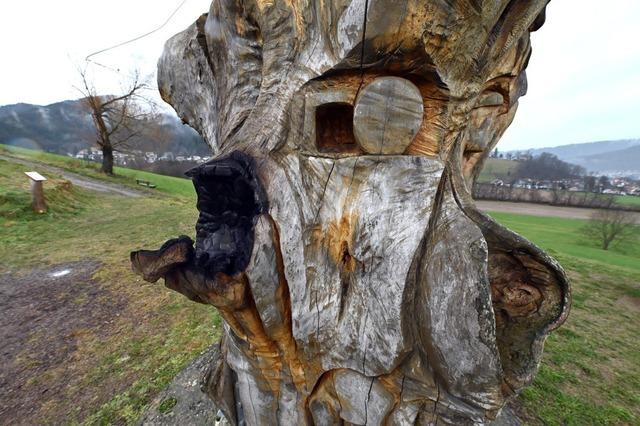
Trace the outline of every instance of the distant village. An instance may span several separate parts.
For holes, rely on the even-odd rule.
[[[145,152],[138,150],[130,150],[127,152],[114,152],[114,161],[117,166],[124,166],[139,165],[140,163],[153,164],[160,161],[173,162],[194,162],[199,163],[208,161],[212,158],[211,156],[185,155],[176,155],[172,152],[167,152],[160,154],[153,152]],[[94,147],[79,150],[75,155],[67,154],[68,156],[84,160],[100,162],[103,156],[102,151]]]
[[[490,158],[514,161],[518,163],[517,167],[507,172],[507,176],[502,176],[492,179],[489,183],[496,187],[507,187],[519,189],[578,192],[607,194],[625,196],[640,196],[640,180],[638,176],[621,173],[596,174],[588,173],[584,168],[559,160],[555,155],[543,153],[542,155],[535,156],[529,153],[511,153],[501,154],[496,150],[490,154]]]
[[[618,177],[610,178],[605,176],[606,180],[592,176],[587,176],[583,178],[569,178],[558,180],[538,180],[526,178],[520,178],[513,181],[510,185],[514,188],[546,190],[564,190],[572,192],[591,192],[607,194],[620,195],[640,196],[640,181],[626,177]],[[501,179],[495,179],[490,183],[495,186],[509,185]],[[595,182],[590,182],[592,177]]]
[[[494,151],[490,154],[490,158],[497,158],[520,162],[532,160],[535,156],[528,152],[515,152],[499,153]],[[640,173],[636,170],[625,170],[621,169],[619,170],[606,172],[602,172],[594,173],[598,176],[602,175],[606,176],[610,178],[628,178],[628,179],[640,181]]]

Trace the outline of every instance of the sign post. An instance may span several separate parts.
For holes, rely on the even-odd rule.
[[[43,182],[47,180],[46,178],[37,172],[33,171],[24,173],[30,178],[31,186],[32,202],[32,206],[33,210],[37,213],[46,213],[47,208],[44,196],[43,187]]]

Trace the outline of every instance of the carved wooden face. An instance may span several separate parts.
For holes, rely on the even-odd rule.
[[[539,27],[546,2],[410,1],[345,1],[323,2],[218,0],[193,26],[169,41],[159,64],[159,86],[164,99],[209,142],[217,158],[189,172],[197,189],[200,215],[194,252],[181,240],[168,243],[161,251],[133,254],[134,266],[151,278],[164,276],[168,285],[195,300],[217,305],[227,323],[223,365],[235,390],[212,390],[229,417],[240,416],[236,403],[249,423],[332,424],[340,420],[358,424],[428,420],[482,422],[495,416],[508,398],[533,379],[546,334],[565,319],[569,304],[568,282],[556,262],[529,242],[502,227],[476,209],[468,191],[485,157],[510,123],[526,84],[524,70],[530,52],[529,31]]]

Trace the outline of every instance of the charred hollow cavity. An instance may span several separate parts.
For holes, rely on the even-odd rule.
[[[252,252],[254,240],[254,228],[256,217],[266,211],[266,200],[256,177],[252,161],[248,156],[236,152],[225,158],[212,160],[187,172],[187,176],[192,178],[198,199],[196,204],[200,214],[196,226],[195,263],[210,276],[220,272],[233,275],[246,269]]]

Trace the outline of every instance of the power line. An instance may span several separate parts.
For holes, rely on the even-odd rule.
[[[101,67],[113,72],[117,73],[122,74],[119,68],[114,68],[103,64],[93,60],[89,60],[86,62],[89,62],[93,64]]]
[[[125,45],[139,40],[152,34],[158,31],[168,24],[175,14],[180,10],[187,0],[183,0],[177,7],[162,24],[158,27],[146,33],[129,40],[122,42],[110,47],[102,49],[92,53],[85,57],[85,61],[94,63],[99,65],[113,70],[119,73],[119,70],[115,70],[111,68],[106,66],[90,60],[89,58],[96,55]]]

